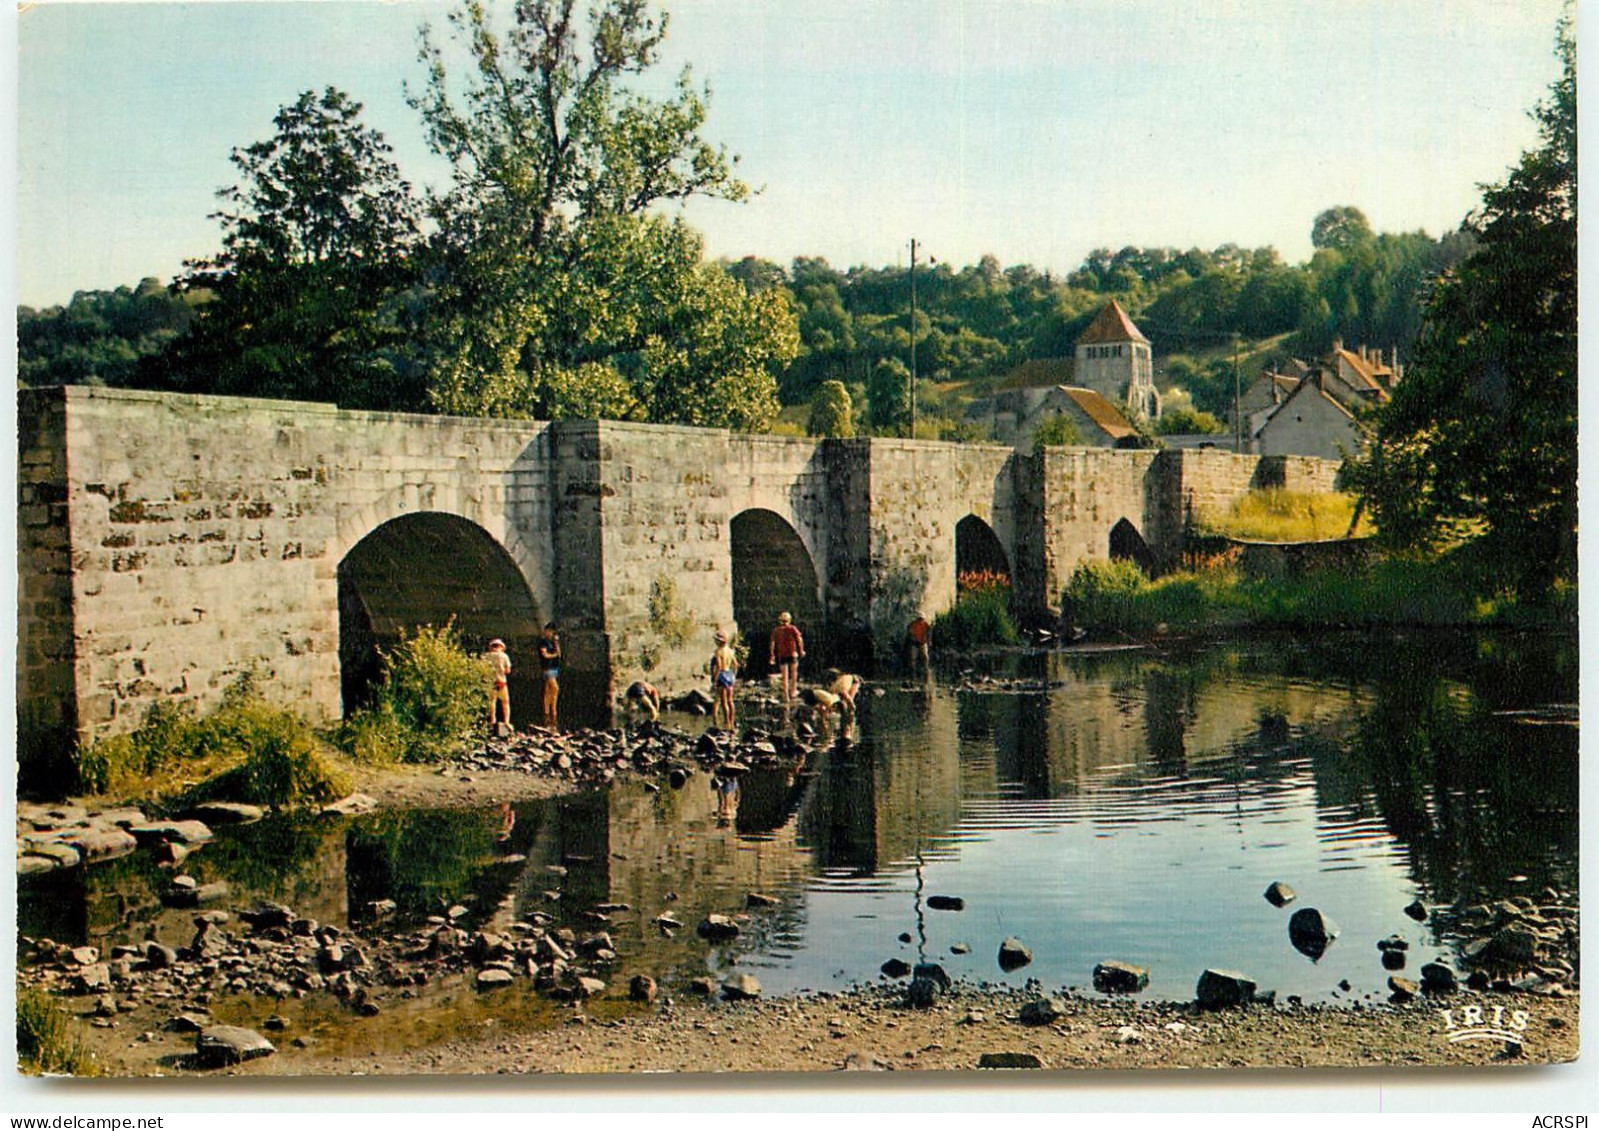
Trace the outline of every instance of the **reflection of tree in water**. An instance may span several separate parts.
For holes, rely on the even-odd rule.
[[[1521,726],[1493,716],[1484,700],[1443,676],[1437,655],[1415,648],[1382,655],[1375,677],[1375,699],[1351,738],[1351,752],[1386,827],[1407,846],[1418,882],[1434,897],[1445,899],[1533,891],[1546,884],[1574,887],[1577,837],[1577,729],[1569,726]],[[1524,668],[1515,678],[1481,663],[1480,652],[1469,658],[1472,686],[1505,702],[1524,707],[1528,700],[1503,697],[1506,680],[1526,680]],[[1518,874],[1530,877],[1526,886],[1506,886],[1507,877]],[[1518,666],[1529,658],[1523,653],[1499,652]]]
[[[431,915],[471,895],[475,901],[500,894],[493,889],[506,878],[485,873],[483,865],[491,859],[501,822],[498,812],[486,811],[416,811],[380,813],[352,824],[346,836],[348,898],[353,918],[373,900],[394,899],[402,915]],[[520,820],[512,838],[523,830]]]

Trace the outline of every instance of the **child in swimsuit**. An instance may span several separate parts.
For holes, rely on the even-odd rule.
[[[538,651],[543,677],[543,714],[545,726],[553,729],[558,727],[557,717],[561,648],[555,623],[546,624],[539,643]]]
[[[738,664],[737,656],[729,643],[727,634],[719,630],[715,635],[716,648],[711,661],[711,673],[715,702],[713,708],[713,723],[731,730],[734,725],[734,701],[733,694],[736,683]]]
[[[508,676],[512,667],[503,641],[497,638],[490,641],[487,657],[493,676],[493,688],[491,700],[491,714],[490,723],[491,729],[501,721],[501,708],[503,705],[503,719],[508,726],[511,722],[511,715],[508,688]]]

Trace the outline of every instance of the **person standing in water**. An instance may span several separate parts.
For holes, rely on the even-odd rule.
[[[733,729],[735,712],[734,695],[738,669],[738,659],[725,632],[718,630],[714,638],[717,646],[711,661],[711,675],[714,699],[713,712],[713,724],[724,727],[729,730]]]
[[[503,640],[496,638],[490,641],[486,657],[493,675],[490,727],[492,731],[501,721],[501,708],[503,705],[503,721],[509,727],[511,723],[511,712],[508,688],[508,676],[512,668]]]
[[[558,727],[557,714],[559,691],[559,679],[562,654],[556,623],[550,622],[545,627],[539,641],[538,651],[543,681],[542,705],[544,725],[554,730]]]
[[[795,698],[798,679],[799,662],[805,655],[803,638],[798,628],[793,625],[791,613],[785,611],[779,614],[778,623],[771,636],[769,651],[769,662],[781,671],[782,675],[785,708],[791,707]]]

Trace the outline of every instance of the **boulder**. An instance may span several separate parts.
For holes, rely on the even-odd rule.
[[[1201,1008],[1215,1009],[1241,1005],[1251,1000],[1257,988],[1255,981],[1246,975],[1235,971],[1211,968],[1203,972],[1196,986],[1196,1000]]]
[[[1297,893],[1287,884],[1281,881],[1275,881],[1264,891],[1264,898],[1275,907],[1280,908],[1297,899]]]
[[[948,992],[952,987],[952,980],[941,964],[930,962],[916,963],[912,970],[912,977],[917,978],[924,978],[935,981],[943,992]]]
[[[73,992],[82,994],[99,993],[110,989],[111,985],[110,967],[103,963],[96,963],[82,968],[73,979],[71,984]]]
[[[1136,993],[1146,988],[1148,984],[1148,968],[1124,962],[1112,960],[1099,963],[1093,970],[1093,982],[1095,989],[1103,993]]]
[[[1393,934],[1384,939],[1378,941],[1376,945],[1380,951],[1407,951],[1410,945],[1403,935]]]
[[[209,827],[199,820],[181,820],[183,821],[152,822],[130,825],[127,830],[142,845],[152,845],[164,841],[181,843],[191,847],[211,840],[213,835]]]
[[[942,895],[933,895],[928,898],[927,903],[928,908],[934,910],[952,911],[956,912],[964,910],[964,901],[961,897]]]
[[[1385,970],[1396,971],[1404,969],[1406,965],[1406,953],[1401,950],[1383,950],[1381,954],[1381,964]]]
[[[687,991],[698,996],[709,997],[716,992],[716,984],[710,977],[701,977],[690,980],[686,987]]]
[[[1304,908],[1294,913],[1289,922],[1289,932],[1290,940],[1295,949],[1314,960],[1319,959],[1340,932],[1339,926],[1317,908]]]
[[[1422,966],[1420,970],[1422,989],[1429,993],[1438,994],[1455,992],[1459,987],[1457,975],[1451,968],[1441,963],[1433,962]]]
[[[208,1014],[197,1012],[182,1012],[168,1019],[164,1026],[168,1031],[182,1033],[199,1033],[213,1024]]]
[[[629,998],[634,1001],[641,1002],[652,1002],[656,999],[658,991],[657,984],[653,978],[642,974],[633,976],[629,983]]]
[[[998,964],[1002,970],[1008,972],[1025,966],[1031,963],[1033,956],[1029,948],[1013,937],[1005,939],[1001,944],[998,953]]]
[[[761,986],[754,976],[742,973],[730,975],[724,982],[721,988],[724,998],[731,1001],[758,999],[761,994]]]
[[[153,969],[161,969],[173,966],[177,961],[177,951],[172,948],[151,940],[146,943],[144,949],[144,958],[149,967]]]
[[[1489,940],[1483,954],[1487,961],[1503,965],[1517,965],[1531,962],[1535,958],[1539,941],[1538,934],[1523,926],[1508,926],[1496,932]]]
[[[713,913],[706,916],[697,927],[697,932],[700,937],[712,942],[728,942],[739,936],[739,927],[728,916]]]
[[[240,918],[257,931],[261,931],[276,927],[287,929],[291,926],[296,917],[293,911],[283,904],[267,901],[259,902],[253,911],[240,912]]]
[[[1023,1024],[1031,1026],[1041,1026],[1051,1024],[1066,1014],[1066,1007],[1061,999],[1053,997],[1042,997],[1026,1003],[1020,1011],[1018,1018]]]
[[[977,1065],[978,1069],[1042,1069],[1042,1062],[1037,1055],[1025,1052],[990,1052],[981,1054]]]
[[[1418,898],[1403,909],[1405,915],[1418,922],[1425,922],[1429,914],[1429,910]]]
[[[888,977],[897,979],[908,976],[911,972],[911,964],[898,957],[891,957],[882,964],[880,968],[881,972]]]
[[[79,966],[84,967],[91,966],[99,962],[100,956],[97,947],[85,945],[73,948],[68,955],[69,960]]]
[[[256,1031],[237,1026],[213,1025],[200,1032],[196,1039],[195,1059],[204,1067],[223,1067],[270,1055],[276,1051],[272,1043]]]

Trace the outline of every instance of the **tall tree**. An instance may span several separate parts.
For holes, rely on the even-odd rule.
[[[218,192],[224,207],[213,215],[223,230],[222,250],[211,259],[190,261],[176,286],[197,297],[198,321],[159,362],[161,381],[179,389],[325,400],[358,407],[421,407],[420,387],[404,354],[401,293],[409,281],[419,210],[382,134],[361,123],[361,104],[331,86],[319,94],[308,90],[274,116],[274,136],[231,153],[240,181]]]
[[[509,415],[611,412],[679,422],[764,427],[775,413],[775,373],[798,348],[786,299],[732,285],[721,269],[704,264],[697,236],[651,212],[658,205],[701,195],[740,201],[749,191],[731,172],[736,161],[701,137],[707,103],[685,69],[671,98],[651,98],[628,87],[656,63],[668,23],[644,0],[601,0],[581,19],[574,0],[518,0],[510,33],[501,36],[481,0],[466,0],[448,16],[454,44],[469,63],[458,83],[446,48],[425,28],[420,52],[430,78],[410,99],[423,116],[432,147],[452,164],[453,184],[429,203],[436,224],[427,341],[435,404],[448,411]]]
[[[1358,207],[1343,205],[1324,210],[1314,218],[1311,237],[1313,247],[1341,250],[1373,239],[1373,232],[1367,217]]]
[[[1569,20],[1562,20],[1557,40],[1562,73],[1532,114],[1539,125],[1540,145],[1524,155],[1502,183],[1485,187],[1482,206],[1464,224],[1478,239],[1476,250],[1440,280],[1432,293],[1413,363],[1378,419],[1377,442],[1356,470],[1360,491],[1381,526],[1412,541],[1426,541],[1449,529],[1484,531],[1483,539],[1519,589],[1534,592],[1554,578],[1576,576],[1577,373],[1577,152],[1574,36]]]

